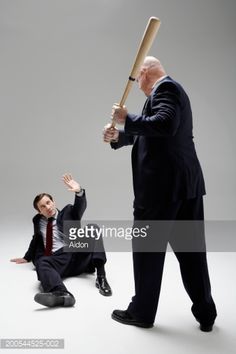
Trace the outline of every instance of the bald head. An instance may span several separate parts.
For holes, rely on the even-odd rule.
[[[158,73],[163,76],[164,75],[166,75],[165,71],[159,59],[156,58],[152,56],[147,56],[144,61],[143,66],[144,67],[148,69],[152,69],[156,74]]]
[[[154,83],[162,77],[166,75],[166,74],[165,70],[160,61],[156,58],[152,56],[147,56],[144,61],[143,65],[141,66],[140,73],[138,79],[140,89],[146,94],[147,97],[151,93]]]

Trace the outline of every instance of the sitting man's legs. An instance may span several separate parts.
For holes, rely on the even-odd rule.
[[[67,307],[75,305],[75,299],[73,295],[69,292],[62,281],[62,277],[71,260],[71,253],[61,253],[50,256],[45,256],[41,257],[37,260],[35,264],[38,277],[42,285],[44,292],[36,294],[34,300],[42,305],[50,307],[61,306]]]

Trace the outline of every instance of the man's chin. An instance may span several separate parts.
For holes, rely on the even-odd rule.
[[[55,216],[56,212],[57,211],[52,211],[52,212],[48,214],[48,218],[53,217]]]

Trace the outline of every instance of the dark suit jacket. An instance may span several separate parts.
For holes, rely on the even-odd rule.
[[[112,148],[116,149],[126,145],[133,144],[132,155],[133,183],[135,196],[134,207],[140,208],[153,206],[161,203],[164,201],[174,201],[193,198],[205,194],[205,186],[202,171],[196,153],[193,141],[192,130],[192,113],[189,99],[183,88],[175,81],[168,76],[158,83],[154,88],[151,94],[147,99],[141,115],[128,114],[123,132],[120,133],[118,142],[111,144]]]
[[[60,211],[58,211],[57,224],[59,231],[63,232],[63,221],[77,220],[81,220],[83,214],[86,208],[87,204],[85,192],[84,192],[83,196],[80,197],[76,195],[75,196],[74,204],[72,206],[71,204],[67,205]],[[43,238],[41,233],[39,224],[41,216],[40,214],[36,214],[33,219],[34,230],[34,234],[28,249],[23,258],[24,258],[28,261],[33,261],[34,263],[40,257],[44,255],[44,249]]]

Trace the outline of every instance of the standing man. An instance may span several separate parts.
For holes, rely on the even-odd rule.
[[[68,174],[63,175],[63,181],[70,191],[75,193],[75,198],[74,205],[66,205],[60,212],[56,207],[56,205],[51,195],[46,193],[42,193],[36,196],[33,202],[33,206],[38,212],[33,219],[34,231],[33,237],[28,249],[23,258],[15,258],[10,261],[20,264],[32,261],[36,267],[36,271],[44,292],[39,293],[35,295],[34,300],[42,305],[50,307],[60,306],[69,307],[75,305],[75,298],[67,289],[61,278],[78,275],[84,272],[92,272],[97,271],[96,286],[102,295],[107,296],[112,294],[111,289],[106,279],[104,265],[106,261],[105,251],[101,252],[64,252],[63,248],[65,245],[63,238],[63,221],[80,221],[87,205],[85,190]]]
[[[117,104],[113,105],[112,114],[115,123],[123,125],[124,129],[120,131],[109,124],[104,127],[104,141],[110,143],[114,150],[126,145],[133,145],[132,154],[133,184],[135,197],[134,202],[134,220],[155,220],[159,221],[188,220],[203,220],[203,196],[205,192],[204,180],[193,142],[192,129],[192,114],[189,99],[181,85],[168,76],[159,60],[154,57],[146,57],[137,79],[140,88],[147,97],[142,113],[138,115],[128,113],[126,107],[121,107]],[[153,326],[157,309],[160,291],[165,255],[165,251],[159,252],[133,252],[133,258],[135,289],[135,295],[126,310],[113,310],[112,319],[122,323],[147,328]],[[202,331],[211,331],[216,317],[216,308],[212,297],[205,249],[201,252],[182,252],[173,250],[179,262],[183,283],[186,290],[192,301],[192,312],[198,322]],[[204,244],[204,232],[197,234],[200,244]]]

